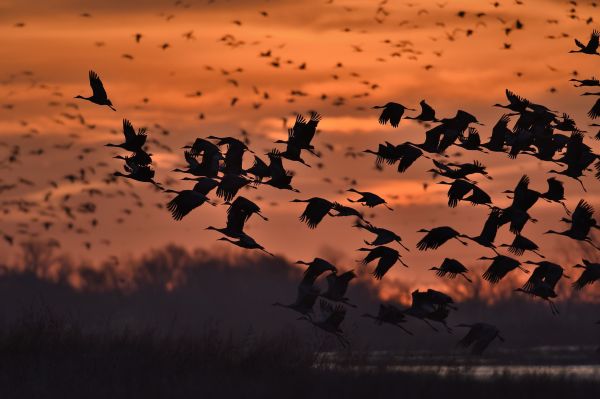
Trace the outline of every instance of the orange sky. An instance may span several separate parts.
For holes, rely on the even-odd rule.
[[[120,141],[121,118],[129,118],[135,126],[148,126],[150,136],[174,149],[172,154],[150,142],[158,180],[180,190],[189,185],[167,180],[182,177],[169,171],[183,164],[182,145],[208,134],[239,136],[241,129],[249,131],[253,149],[260,154],[274,148],[272,141],[287,138],[281,117],[293,120],[294,113],[317,109],[324,117],[314,144],[324,153],[322,170],[286,162],[286,167],[297,172],[294,182],[301,195],[266,187],[242,194],[258,201],[271,221],[252,218],[247,232],[272,252],[292,258],[309,259],[322,254],[340,260],[340,269],[357,268],[355,251],[369,236],[352,229],[352,219],[327,219],[313,232],[297,220],[304,207],[288,200],[316,196],[344,200],[345,177],[356,179],[360,190],[376,192],[386,198],[396,210],[374,209],[372,222],[396,231],[412,249],[421,236],[415,230],[446,224],[472,236],[480,232],[488,210],[462,204],[453,210],[447,207],[444,187],[435,185],[429,173],[430,161],[420,159],[405,175],[387,167],[381,174],[373,169],[374,159],[344,157],[346,148],[372,149],[385,140],[395,143],[423,140],[425,128],[404,119],[398,129],[379,125],[373,105],[395,101],[414,108],[424,98],[443,116],[453,116],[459,107],[474,114],[487,125],[478,129],[485,140],[502,111],[491,104],[505,103],[504,88],[509,88],[529,99],[573,116],[582,130],[591,122],[585,116],[593,101],[567,82],[576,70],[583,79],[598,73],[600,58],[568,53],[576,37],[585,42],[595,25],[584,22],[598,11],[586,2],[576,8],[576,18],[569,18],[571,6],[565,1],[524,0],[524,6],[503,0],[497,9],[489,2],[459,1],[420,1],[384,3],[385,17],[375,2],[366,0],[302,1],[194,1],[102,2],[56,1],[51,3],[0,1],[0,112],[1,160],[18,144],[21,148],[20,163],[0,169],[0,184],[11,184],[20,176],[36,183],[1,193],[3,201],[24,199],[38,202],[50,191],[54,192],[48,204],[59,208],[62,195],[70,194],[69,205],[75,207],[91,199],[83,190],[99,188],[105,196],[91,198],[99,206],[95,215],[77,215],[76,226],[85,230],[81,235],[65,229],[67,220],[61,212],[49,235],[60,240],[65,251],[89,259],[103,259],[112,255],[137,254],[173,241],[189,247],[214,247],[216,251],[233,250],[204,227],[225,225],[225,208],[199,207],[181,222],[172,221],[167,211],[156,209],[170,198],[140,183],[105,186],[101,178],[122,167],[104,143]],[[500,207],[509,204],[500,192],[514,187],[523,172],[532,176],[532,188],[545,191],[546,171],[553,168],[525,155],[512,162],[504,155],[461,152],[465,161],[479,160],[487,165],[493,181],[478,180]],[[439,251],[422,253],[414,249],[403,258],[412,268],[394,268],[381,284],[392,285],[395,278],[435,285],[436,277],[426,270],[446,257],[459,257],[479,272],[485,263],[471,261],[491,251],[449,242]],[[527,226],[524,234],[536,241],[551,260],[566,260],[560,249],[569,239],[540,235],[545,229],[560,227],[561,206],[539,202],[531,212],[541,223]],[[40,225],[45,219],[34,212],[23,213],[6,204],[1,229],[24,241],[30,232],[48,238]],[[118,112],[72,99],[77,94],[88,95],[87,70],[98,71]],[[577,182],[564,178],[570,209],[583,197],[600,211],[600,187],[591,175],[585,179],[588,192],[584,193]],[[92,165],[96,172],[87,184],[70,184],[61,177]],[[11,259],[18,251],[2,243],[2,258]],[[90,129],[69,117],[80,114],[96,128]],[[136,207],[130,191],[143,196],[144,208]],[[76,158],[83,147],[94,149],[82,161]],[[519,19],[525,28],[504,34]],[[52,145],[74,143],[70,151],[55,149]],[[507,242],[511,237],[503,231],[496,243]],[[307,93],[306,97],[290,96],[292,89]],[[231,46],[221,39],[227,35],[238,45]],[[137,32],[144,34],[138,45],[132,36]],[[44,147],[42,157],[27,153]],[[92,217],[100,220],[96,229],[89,225]],[[307,154],[305,159],[314,165],[320,161]],[[335,146],[333,154],[324,148],[325,142]],[[188,40],[181,35],[192,30],[194,39]],[[281,60],[279,69],[269,65],[275,59]],[[59,182],[58,190],[48,186],[51,180]],[[193,98],[186,96],[199,90],[203,96]],[[234,96],[240,100],[233,108],[229,104]],[[271,49],[272,58],[258,56]],[[504,42],[512,44],[511,50],[502,50]],[[85,241],[92,243],[90,251],[83,248]],[[345,105],[333,105],[342,96]],[[156,123],[170,132],[166,137]],[[549,40],[564,33],[569,37]],[[599,143],[588,141],[597,151]],[[335,184],[323,182],[328,176]]]

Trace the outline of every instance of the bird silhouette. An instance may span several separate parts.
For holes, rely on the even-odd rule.
[[[578,241],[585,241],[600,251],[600,247],[596,246],[589,235],[591,228],[600,229],[600,226],[593,217],[594,211],[593,207],[584,200],[582,198],[572,214],[572,219],[562,218],[561,221],[572,224],[571,225],[568,230],[562,231],[549,230],[544,233],[547,234],[553,234],[562,235]]]
[[[433,267],[429,270],[434,270],[439,277],[444,277],[448,276],[449,278],[454,279],[457,275],[461,276],[471,283],[473,281],[464,274],[468,272],[468,269],[461,263],[457,259],[445,258],[442,263],[439,267]]]
[[[325,199],[318,197],[313,197],[306,200],[295,199],[290,202],[299,203],[308,203],[304,211],[299,218],[301,222],[305,222],[309,228],[313,229],[317,227],[318,225],[323,219],[334,207],[334,203]]]
[[[194,186],[192,190],[184,190],[180,191],[172,190],[164,190],[168,193],[175,193],[178,195],[167,203],[167,208],[171,213],[174,220],[181,220],[194,209],[207,202],[215,207],[216,204],[212,203],[207,196],[210,192],[218,186],[218,181],[208,178],[200,178]]]
[[[439,122],[435,115],[436,113],[434,109],[428,104],[427,104],[425,100],[420,100],[421,113],[415,117],[407,116],[406,115],[405,119],[411,119],[416,120],[420,122]]]
[[[75,96],[75,98],[87,100],[91,102],[99,105],[103,105],[107,106],[114,111],[116,111],[108,97],[101,80],[97,73],[91,70],[89,72],[89,82],[92,89],[92,96],[88,97],[84,97],[80,95]]]
[[[358,251],[369,252],[361,262],[365,265],[379,258],[377,266],[373,272],[374,277],[379,280],[383,278],[383,277],[396,262],[400,262],[403,266],[408,267],[408,265],[403,262],[398,251],[392,248],[385,246],[378,246],[374,248],[359,248]]]
[[[417,248],[422,251],[430,249],[436,249],[438,248],[451,239],[455,239],[465,246],[467,245],[467,243],[459,239],[465,236],[448,226],[440,226],[442,227],[437,227],[430,230],[424,229],[417,230],[418,232],[427,233],[417,244]]]
[[[301,317],[301,319],[306,320],[324,331],[334,335],[343,347],[346,347],[350,344],[343,331],[340,326],[346,315],[346,309],[340,305],[335,306],[321,299],[320,304],[321,318],[317,320],[313,319],[309,314]]]
[[[576,44],[579,49],[577,50],[572,50],[568,53],[582,53],[590,55],[600,55],[598,52],[600,33],[598,30],[594,30],[591,35],[587,45],[585,45],[577,39],[574,39]]]
[[[389,244],[395,242],[399,244],[403,249],[410,251],[407,247],[403,245],[401,241],[401,237],[395,233],[387,229],[377,227],[367,222],[362,223],[359,219],[353,226],[354,227],[365,230],[377,235],[377,237],[371,242],[364,240],[365,244],[373,246],[377,246]]]
[[[582,259],[582,264],[578,264],[573,267],[578,268],[584,269],[580,276],[576,280],[573,284],[573,288],[576,290],[581,290],[585,287],[594,283],[600,279],[600,263],[595,263],[586,259]]]
[[[359,202],[368,207],[374,207],[378,205],[383,205],[390,210],[394,210],[389,207],[384,199],[377,195],[371,192],[359,191],[353,188],[351,188],[345,191],[356,193],[362,196],[357,200],[346,199],[350,202],[353,203]]]
[[[357,307],[349,302],[349,298],[346,297],[346,294],[350,281],[357,277],[354,271],[350,270],[341,274],[333,273],[333,272],[326,277],[327,285],[327,289],[321,296],[331,301],[336,302],[340,302],[352,307]]]
[[[403,115],[406,110],[415,111],[415,109],[408,108],[403,105],[393,102],[389,102],[384,105],[380,106],[373,106],[373,109],[384,109],[381,113],[379,118],[379,122],[382,126],[389,122],[392,127],[397,128]]]
[[[497,337],[502,343],[506,340],[501,336],[497,327],[486,323],[478,323],[470,324],[462,323],[456,326],[469,328],[467,335],[460,340],[457,345],[466,348],[471,347],[471,353],[474,355],[481,355]]]
[[[502,279],[510,272],[516,269],[519,269],[526,273],[529,273],[529,271],[522,267],[519,261],[510,257],[502,255],[497,255],[494,257],[480,257],[479,260],[492,260],[492,262],[488,268],[482,276],[484,280],[488,281],[492,284],[496,284]]]
[[[413,335],[413,333],[406,329],[401,324],[406,322],[406,318],[404,314],[400,309],[393,305],[389,304],[380,304],[379,306],[377,315],[373,315],[366,313],[361,316],[363,317],[370,318],[374,320],[375,324],[380,325],[384,324],[388,324],[392,325],[401,329],[409,335]]]

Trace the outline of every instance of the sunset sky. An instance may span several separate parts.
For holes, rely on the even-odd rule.
[[[376,148],[379,143],[423,142],[426,128],[407,119],[396,129],[378,124],[379,111],[371,107],[394,101],[416,109],[423,98],[436,109],[439,117],[452,117],[459,108],[476,115],[486,125],[478,127],[484,142],[504,110],[491,105],[507,102],[503,91],[507,88],[553,110],[568,113],[590,137],[597,133],[586,114],[597,97],[584,96],[568,79],[600,77],[600,57],[567,53],[575,48],[574,37],[586,43],[600,15],[590,0],[575,6],[566,1],[523,0],[523,6],[507,0],[491,1],[371,1],[365,0],[245,1],[66,1],[0,0],[0,186],[16,184],[15,188],[2,191],[2,232],[16,237],[14,246],[1,242],[0,259],[11,262],[19,253],[18,243],[33,237],[59,240],[63,251],[76,257],[98,262],[113,256],[127,258],[170,243],[235,252],[239,249],[217,240],[219,234],[205,230],[206,226],[224,227],[226,206],[201,206],[180,222],[173,221],[164,206],[173,195],[156,192],[151,185],[121,180],[108,186],[102,179],[123,167],[114,150],[103,144],[121,142],[121,120],[126,117],[136,127],[147,127],[157,181],[176,190],[192,187],[171,169],[184,166],[182,146],[207,135],[242,137],[242,129],[249,133],[250,147],[264,159],[276,139],[285,139],[296,114],[315,110],[324,116],[314,143],[323,158],[302,155],[312,168],[284,160],[285,167],[296,172],[293,184],[301,194],[265,186],[241,193],[260,204],[269,222],[252,217],[246,231],[270,251],[293,261],[321,256],[337,262],[341,270],[357,268],[361,253],[355,251],[374,237],[353,227],[351,218],[327,218],[313,231],[297,219],[305,207],[288,201],[319,196],[345,203],[352,178],[358,190],[375,192],[388,200],[394,211],[379,207],[365,213],[374,224],[396,231],[411,250],[402,252],[409,269],[395,266],[379,285],[393,293],[394,280],[433,285],[440,281],[428,268],[439,265],[445,257],[457,257],[479,275],[487,263],[474,260],[493,253],[472,243],[467,247],[451,241],[437,251],[419,252],[414,245],[423,235],[416,230],[448,225],[468,235],[479,235],[489,209],[462,203],[455,209],[447,207],[446,186],[438,185],[427,170],[433,165],[422,157],[403,175],[393,167],[375,171],[373,156],[351,157],[347,154]],[[494,180],[476,179],[500,207],[511,203],[501,191],[513,189],[522,174],[528,173],[534,190],[545,192],[549,169],[563,169],[522,154],[514,161],[505,155],[468,152],[455,147],[447,150],[452,159],[484,162]],[[531,213],[540,222],[526,226],[523,234],[537,243],[547,258],[570,267],[580,258],[568,238],[542,235],[549,227],[561,231],[562,206],[538,201]],[[563,177],[570,210],[583,197],[600,211],[600,186],[591,173],[584,178],[587,194],[576,181]],[[87,75],[90,68],[99,74],[117,112],[72,97],[91,94]],[[64,176],[78,173],[85,167],[88,181],[70,183]],[[76,211],[86,201],[98,206],[92,215]],[[503,228],[495,243],[509,243],[513,236]],[[18,201],[36,202],[29,212],[19,211]],[[16,163],[6,161],[16,145],[21,149]],[[72,220],[61,209],[64,204],[75,210]],[[588,137],[585,142],[598,152],[600,144]],[[247,153],[244,165],[251,166],[253,157]],[[101,195],[90,196],[89,189],[100,189]],[[42,225],[45,221],[54,223],[47,232]],[[136,44],[135,33],[143,34]]]

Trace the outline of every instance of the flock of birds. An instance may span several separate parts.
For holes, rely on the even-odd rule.
[[[563,230],[548,230],[545,234],[557,234],[582,243],[599,252],[591,231],[600,229],[592,206],[582,198],[573,211],[566,207],[564,183],[555,176],[547,178],[548,189],[544,192],[531,189],[528,175],[523,175],[513,189],[504,191],[513,202],[504,209],[493,204],[492,197],[479,187],[473,176],[492,179],[482,162],[455,163],[446,161],[448,148],[456,146],[473,153],[504,153],[511,159],[526,155],[559,167],[548,172],[579,181],[582,190],[587,191],[582,178],[590,171],[600,181],[600,157],[584,142],[585,134],[570,116],[532,102],[506,89],[507,104],[494,104],[506,111],[494,126],[488,141],[483,143],[475,125],[482,125],[474,115],[460,109],[453,117],[437,119],[435,110],[424,99],[420,104],[420,114],[404,116],[405,111],[417,111],[394,102],[372,108],[381,109],[379,123],[397,128],[403,119],[415,120],[427,129],[423,143],[379,144],[376,150],[367,149],[363,153],[374,155],[376,169],[397,165],[398,173],[404,173],[421,158],[430,160],[434,166],[427,171],[446,179],[438,183],[448,186],[448,207],[455,207],[464,202],[488,208],[489,213],[478,236],[464,234],[447,225],[418,230],[425,234],[415,247],[420,251],[437,250],[450,240],[456,240],[463,245],[472,242],[489,250],[492,254],[479,258],[491,262],[481,278],[495,285],[516,269],[529,274],[524,264],[535,267],[526,283],[515,291],[547,301],[553,314],[560,312],[552,300],[558,296],[554,289],[561,278],[568,278],[562,265],[544,259],[536,243],[523,235],[524,226],[537,221],[528,212],[540,201],[558,204],[566,215],[559,220],[568,226]],[[174,220],[181,220],[202,205],[218,206],[209,196],[212,191],[228,206],[225,227],[206,227],[221,234],[219,239],[245,249],[255,249],[274,256],[243,229],[254,213],[267,222],[258,204],[239,194],[243,188],[258,189],[264,185],[280,190],[299,192],[292,184],[294,174],[284,168],[284,161],[311,165],[302,157],[307,153],[318,158],[319,153],[313,144],[322,115],[312,111],[308,118],[298,115],[285,140],[277,140],[275,144],[284,145],[283,149],[272,149],[263,159],[249,148],[248,143],[233,137],[207,136],[183,147],[187,168],[174,170],[187,176],[182,179],[194,182],[193,188],[179,191],[165,188],[155,180],[151,154],[147,152],[147,133],[145,129],[135,130],[130,121],[123,119],[124,142],[106,145],[126,150],[129,154],[114,157],[124,161],[124,172],[114,172],[114,176],[154,185],[158,190],[175,195],[166,206]],[[353,270],[340,271],[335,265],[321,258],[295,263],[307,266],[292,304],[274,303],[301,314],[300,318],[333,335],[345,346],[350,344],[341,327],[349,308],[356,307],[346,294],[355,275]],[[373,224],[357,208],[319,197],[291,199],[292,203],[306,204],[299,219],[311,229],[316,229],[325,217],[351,217],[354,221],[353,227],[374,235],[359,251],[364,252],[364,266],[376,261],[372,276],[380,281],[395,264],[410,267],[402,259],[401,251],[410,251],[397,233]],[[403,325],[409,317],[419,319],[438,332],[432,322],[440,324],[450,333],[446,318],[457,308],[451,296],[433,289],[413,291],[411,307],[403,309],[391,304],[381,304],[376,315],[363,314],[378,324],[390,324],[412,335]],[[497,327],[486,323],[460,324],[471,330],[458,344],[480,354],[496,338],[503,340]],[[458,260],[446,257],[440,265],[430,268],[441,278],[462,278],[470,284],[470,271]],[[600,263],[585,259],[574,267],[583,271],[572,285],[577,291],[600,280]],[[392,210],[385,199],[375,193],[350,188],[348,202],[369,208],[384,207]],[[93,95],[76,97],[115,110],[98,75],[91,70],[88,75]],[[598,32],[594,30],[587,46],[576,40],[579,54],[598,55]],[[505,225],[514,236],[511,243],[495,244],[496,235]],[[593,78],[575,80],[577,87],[600,87],[599,80]],[[600,99],[587,114],[592,119],[600,118]],[[252,166],[244,169],[244,155],[249,152],[255,157]],[[515,259],[527,253],[534,254],[538,259],[522,261]],[[322,290],[315,284],[324,273],[327,289]],[[320,312],[317,318],[313,308],[318,300]],[[499,248],[506,248],[512,256],[501,254]],[[594,138],[600,140],[600,131]]]

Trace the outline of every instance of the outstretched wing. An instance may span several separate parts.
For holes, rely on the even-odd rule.
[[[92,89],[93,93],[93,96],[99,99],[107,99],[107,94],[105,90],[98,74],[91,70],[89,72],[89,77],[90,85]]]

